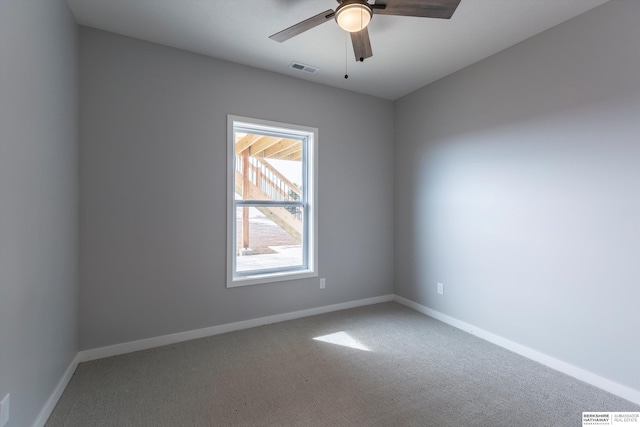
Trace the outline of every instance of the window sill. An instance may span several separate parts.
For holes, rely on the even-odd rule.
[[[227,280],[227,288],[246,286],[267,283],[279,282],[304,279],[318,277],[318,273],[316,271],[308,270],[298,270],[294,271],[273,273],[269,273],[252,275],[235,277]]]

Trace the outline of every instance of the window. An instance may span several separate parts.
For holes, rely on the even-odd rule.
[[[305,278],[317,276],[317,181],[316,177],[317,129],[312,128],[228,115],[228,178],[227,213],[228,245],[227,288],[261,283]]]

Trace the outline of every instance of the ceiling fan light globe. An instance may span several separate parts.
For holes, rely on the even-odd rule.
[[[372,17],[372,12],[371,8],[364,4],[358,3],[352,3],[350,4],[345,4],[338,8],[336,11],[335,19],[339,26],[344,30],[350,32],[357,32],[367,27]]]

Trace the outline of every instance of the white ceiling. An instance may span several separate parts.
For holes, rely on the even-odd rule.
[[[348,80],[344,79],[346,33],[332,20],[282,43],[269,40],[269,36],[300,21],[337,6],[336,0],[67,0],[79,24],[174,47],[311,81],[393,100],[604,3],[609,0],[462,0],[451,20],[375,15],[369,27],[373,56],[362,63],[355,62],[350,40],[348,40]],[[294,61],[320,68],[316,74],[307,74],[287,68]]]

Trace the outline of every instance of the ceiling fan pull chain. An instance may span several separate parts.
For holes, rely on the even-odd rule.
[[[350,33],[345,32],[345,74],[344,78],[347,79],[348,79],[348,35]]]

